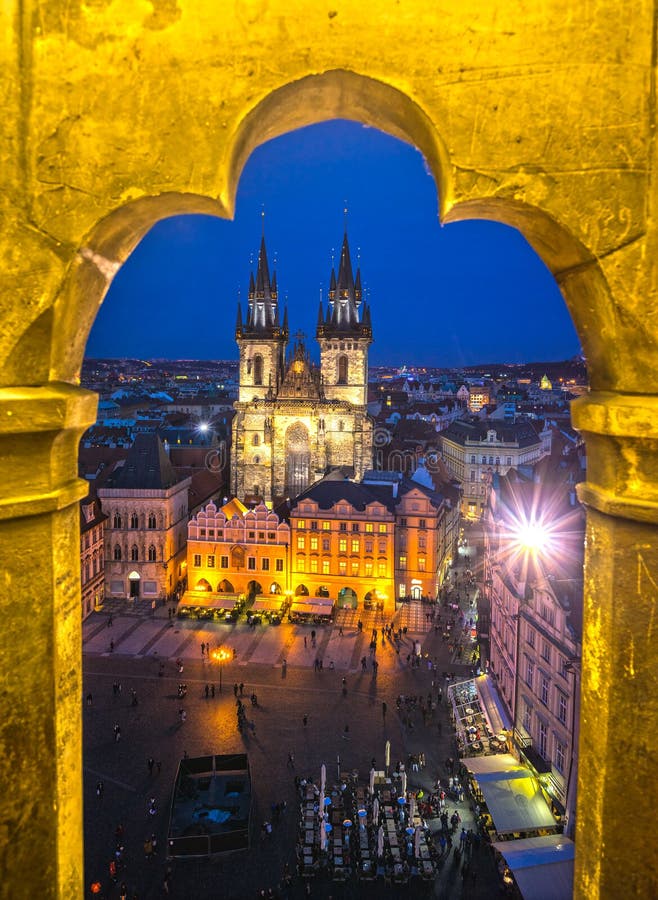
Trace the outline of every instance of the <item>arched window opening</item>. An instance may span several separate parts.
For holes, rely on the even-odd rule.
[[[115,513],[113,519],[113,527],[116,529],[121,529],[122,527],[122,518],[120,514],[119,513]]]
[[[346,385],[348,382],[348,356],[340,356],[338,360],[338,374],[337,383],[341,385]]]
[[[148,528],[150,529],[154,529],[157,527],[156,524],[156,517],[154,513],[150,513],[148,517]]]
[[[257,354],[254,358],[254,385],[263,385],[263,359],[261,355]]]
[[[138,561],[139,559],[139,553],[137,545],[133,545],[131,549],[131,560],[134,561]]]
[[[138,529],[139,525],[138,516],[136,513],[132,513],[130,517],[130,528],[133,529]]]
[[[260,438],[258,434],[254,434],[252,437],[252,445],[255,446],[259,446],[260,442]]]
[[[114,552],[113,556],[115,561],[120,561],[122,558],[122,554],[121,547],[117,544],[114,548]]]
[[[148,551],[148,560],[152,562],[156,561],[156,549],[154,545],[150,545]]]

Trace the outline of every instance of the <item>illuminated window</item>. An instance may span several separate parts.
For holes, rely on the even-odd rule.
[[[378,529],[380,534],[383,533],[383,534],[387,533],[387,528],[386,524],[382,524],[384,523],[380,524],[379,525],[379,529]]]
[[[305,536],[303,535],[298,535],[297,540],[297,550],[301,550],[305,549]]]
[[[418,556],[418,570],[424,572],[426,569],[426,557],[424,556]]]
[[[401,555],[399,558],[399,569],[402,570],[406,570],[407,564],[407,559],[406,555]]]
[[[343,553],[347,552],[347,539],[345,538],[340,538],[339,541],[339,552]]]
[[[386,562],[384,561],[379,561],[378,564],[378,574],[380,577],[386,575]]]
[[[366,523],[365,525],[365,529],[366,533],[373,533],[374,529],[374,527],[373,523]]]
[[[215,566],[215,555],[208,555],[207,558],[207,567],[210,568],[214,568]]]
[[[331,522],[327,521],[323,521],[322,524],[322,530],[327,531],[331,530]]]
[[[347,571],[347,566],[346,561],[342,560],[340,560],[338,565],[339,571],[339,575],[343,576],[346,575]]]
[[[300,529],[305,529],[305,520],[303,519],[299,519],[297,523],[297,528]]]
[[[366,561],[364,565],[364,573],[366,577],[368,577],[372,576],[373,572],[373,562],[371,561]]]
[[[304,572],[304,567],[305,557],[300,555],[296,557],[296,570],[299,574]]]
[[[359,551],[359,540],[357,539],[352,539],[351,544],[351,552],[354,553],[358,553]]]
[[[318,571],[318,562],[317,558],[314,557],[310,559],[310,572],[313,573],[317,573]]]
[[[351,572],[352,576],[358,576],[359,572],[359,565],[358,561],[352,561],[351,566]]]
[[[318,538],[316,535],[312,535],[310,539],[310,549],[313,551],[317,551],[319,542],[318,543]]]
[[[325,574],[330,574],[330,560],[328,559],[323,559],[322,562],[322,573]]]

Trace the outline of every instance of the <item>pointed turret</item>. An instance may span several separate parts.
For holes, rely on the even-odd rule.
[[[240,335],[242,331],[242,318],[241,305],[239,301],[237,305],[236,326],[236,336]]]
[[[359,308],[362,302],[362,287],[360,270],[357,270],[355,281],[352,265],[348,237],[345,231],[342,244],[337,277],[333,266],[331,271],[327,311],[322,324],[318,318],[318,338],[322,334],[327,337],[334,334],[347,334],[358,335],[362,328],[362,324],[359,320]]]
[[[362,293],[361,280],[360,267],[357,271],[355,281],[355,304],[357,308],[361,305],[362,299]]]
[[[265,238],[263,233],[259,250],[257,271],[255,279],[253,273],[250,273],[249,290],[249,302],[247,319],[244,329],[244,333],[253,335],[271,333],[273,329],[278,329],[279,325],[277,282],[276,273],[270,278]]]
[[[318,327],[320,327],[324,325],[324,315],[322,301],[320,301],[319,306],[317,323]]]

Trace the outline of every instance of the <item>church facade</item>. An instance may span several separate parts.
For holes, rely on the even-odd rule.
[[[239,349],[239,391],[232,431],[231,490],[239,499],[260,499],[269,504],[296,496],[335,467],[343,467],[347,476],[359,480],[372,465],[372,422],[367,413],[368,351],[372,338],[370,307],[362,301],[360,270],[354,275],[346,232],[342,244],[338,276],[332,268],[327,307],[320,303],[316,335],[320,350],[320,366],[312,363],[301,334],[296,336],[290,352],[287,310],[280,316],[276,275],[270,276],[264,235],[261,241],[256,278],[251,273],[245,322],[239,304],[235,338]]]

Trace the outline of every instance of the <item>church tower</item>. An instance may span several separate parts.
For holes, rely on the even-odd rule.
[[[320,346],[322,378],[326,399],[345,401],[364,409],[367,405],[368,375],[368,349],[372,341],[372,332],[369,306],[362,303],[361,275],[358,268],[354,278],[347,235],[345,231],[341,251],[337,278],[333,267],[331,273],[327,310],[320,305],[316,335]],[[360,319],[360,309],[363,304],[363,311]]]
[[[288,332],[286,311],[281,324],[279,313],[276,273],[270,278],[264,233],[259,250],[256,280],[251,272],[250,277],[246,323],[243,324],[241,304],[238,303],[235,337],[239,348],[239,402],[247,402],[256,399],[263,399],[269,394],[276,393],[283,377]]]

